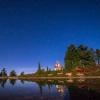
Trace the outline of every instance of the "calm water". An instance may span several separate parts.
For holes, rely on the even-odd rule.
[[[100,88],[99,86],[100,84],[99,79],[97,80],[92,79],[88,81],[80,80],[78,80],[73,82],[73,80],[69,80],[65,81],[67,80],[62,81],[60,80],[61,81],[56,80],[54,81],[50,80],[34,81],[35,82],[29,81],[12,80],[0,80],[0,100],[100,100],[100,90],[99,92]]]

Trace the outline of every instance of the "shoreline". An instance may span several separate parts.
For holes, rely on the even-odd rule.
[[[14,80],[13,79],[20,80],[24,79],[22,80],[26,79],[30,80],[37,79],[81,79],[79,78],[83,79],[81,78],[86,79],[100,79],[100,76],[83,76],[77,77],[71,76],[73,77],[0,77],[0,79],[10,79]]]

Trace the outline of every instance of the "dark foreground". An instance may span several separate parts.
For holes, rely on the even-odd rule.
[[[28,81],[12,79],[8,80],[4,79],[2,80],[0,80],[0,100],[100,100],[100,79],[89,79],[87,80],[83,79],[79,79],[71,80],[73,79],[61,80],[32,80],[34,81],[26,80]]]

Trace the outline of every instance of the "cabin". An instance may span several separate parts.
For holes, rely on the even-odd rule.
[[[60,71],[64,69],[63,68],[61,64],[57,62],[54,66],[54,70],[56,71]]]

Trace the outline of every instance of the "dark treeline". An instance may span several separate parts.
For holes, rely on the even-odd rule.
[[[94,67],[96,66],[100,66],[100,49],[96,49],[90,48],[84,45],[81,45],[77,46],[73,44],[71,44],[67,49],[66,54],[65,52],[64,65],[63,69],[65,73],[66,70],[72,70],[72,69],[77,67],[88,68]],[[55,76],[57,75],[57,71],[49,69],[47,65],[46,69],[43,69],[40,63],[38,63],[38,68],[35,74],[34,75],[38,76],[42,75],[47,76],[49,74],[53,74]],[[0,72],[0,77],[5,77],[9,76],[13,77],[18,76],[15,70],[12,70],[9,74],[8,76],[6,69],[4,67]],[[24,72],[21,72],[19,76],[28,76],[30,75],[31,77],[31,74],[29,74],[25,75]]]
[[[100,65],[100,49],[93,50],[95,49],[91,48],[90,48],[84,45],[77,46],[73,44],[71,45],[67,48],[67,49],[64,60],[65,64],[65,69],[71,69],[77,67],[85,67],[83,68],[87,67],[91,67],[95,66]]]
[[[3,68],[0,73],[0,77],[7,77],[7,72],[5,68]]]
[[[17,75],[16,71],[12,70],[8,76],[8,74],[5,68],[3,68],[0,72],[0,77],[5,77],[9,76],[12,77],[17,76]]]

